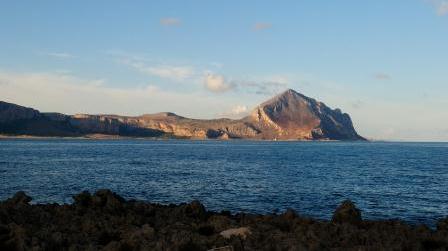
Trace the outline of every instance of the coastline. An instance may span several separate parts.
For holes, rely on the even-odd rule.
[[[30,204],[31,198],[22,192],[18,192],[11,198],[0,202],[0,250],[116,250],[337,250],[444,250],[448,248],[448,218],[439,220],[435,231],[424,225],[413,225],[397,220],[363,220],[360,210],[350,201],[343,202],[335,211],[331,220],[318,220],[302,216],[293,210],[288,210],[280,214],[255,215],[242,213],[232,214],[228,211],[216,212],[207,211],[200,202],[194,201],[190,203],[163,205],[133,200],[126,200],[109,190],[99,190],[93,194],[86,192],[75,195],[73,204]]]
[[[300,139],[294,140],[290,139],[286,140],[259,139],[245,138],[236,138],[222,139],[218,138],[214,139],[206,138],[198,138],[190,137],[192,138],[184,137],[133,137],[116,135],[100,134],[89,134],[81,136],[46,136],[24,135],[12,135],[0,134],[0,140],[5,139],[49,139],[73,139],[96,140],[181,140],[204,141],[236,141],[240,140],[251,141],[258,142],[256,141],[267,142],[344,142],[340,140],[321,139],[317,140],[308,140]],[[370,140],[366,140],[364,141],[345,141],[348,142],[373,142]]]
[[[179,138],[157,137],[132,137],[116,135],[98,134],[90,134],[79,136],[46,136],[24,135],[10,135],[0,134],[0,140],[3,139],[74,139],[97,140],[121,140],[125,139],[148,140],[160,140],[179,139]]]

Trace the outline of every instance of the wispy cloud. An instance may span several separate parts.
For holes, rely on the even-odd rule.
[[[226,102],[204,94],[165,91],[153,85],[143,85],[132,87],[118,87],[109,85],[106,79],[87,79],[72,75],[51,73],[9,72],[0,70],[0,100],[32,107],[49,112],[53,111],[71,114],[78,113],[109,113],[128,115],[136,115],[164,111],[169,111],[188,116],[193,113],[202,116],[212,116],[224,106]],[[123,83],[122,86],[130,86]]]
[[[159,78],[174,81],[181,83],[186,83],[198,85],[202,84],[206,91],[214,93],[225,93],[231,91],[240,93],[264,95],[270,95],[275,94],[286,89],[289,83],[289,79],[284,76],[278,75],[262,78],[253,78],[249,80],[238,78],[232,78],[215,71],[221,71],[222,63],[210,63],[203,65],[180,65],[160,63],[141,56],[120,52],[107,53],[117,58],[117,62],[125,65],[139,72],[149,76],[155,76]]]
[[[193,68],[186,66],[171,66],[163,65],[161,66],[157,66],[144,68],[143,71],[155,76],[157,76],[161,78],[166,78],[181,81],[185,80],[193,76],[194,72]]]
[[[276,94],[284,90],[288,87],[288,84],[284,82],[279,82],[270,80],[266,81],[265,80],[261,80],[259,81],[243,81],[238,84],[239,89],[247,92],[256,94],[261,95],[271,95]]]
[[[391,76],[389,74],[383,73],[378,73],[374,75],[374,78],[377,80],[387,80],[391,79]]]
[[[448,0],[429,0],[430,3],[435,7],[436,11],[439,16],[443,16],[448,14]]]
[[[75,55],[65,52],[44,52],[46,53],[41,52],[37,54],[60,59],[72,59],[77,57]]]
[[[166,18],[161,18],[160,20],[160,24],[164,26],[179,26],[181,24],[181,20],[177,18],[171,17],[164,17]]]
[[[122,59],[121,62],[140,72],[145,74],[175,81],[183,81],[188,79],[194,76],[195,72],[194,68],[189,66],[184,66],[162,65],[149,65],[142,61],[128,58],[126,59]]]
[[[207,90],[216,93],[222,93],[226,92],[231,91],[242,93],[254,94],[261,95],[273,95],[278,93],[284,90],[288,87],[288,83],[283,79],[279,79],[279,81],[269,79],[249,80],[242,80],[234,79],[230,80],[222,74],[208,73],[205,77],[204,85]]]
[[[272,24],[271,23],[259,22],[255,24],[253,28],[255,28],[253,29],[257,31],[266,30],[272,28]]]

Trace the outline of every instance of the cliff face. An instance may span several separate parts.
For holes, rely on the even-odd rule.
[[[252,111],[251,115],[244,119],[255,126],[261,132],[262,138],[271,139],[269,138],[284,139],[305,139],[314,140],[319,139],[342,140],[363,140],[363,138],[357,134],[354,128],[349,115],[340,111],[339,109],[333,110],[322,103],[298,93],[293,90],[288,90],[283,93],[263,103]]]
[[[33,109],[3,102],[0,102],[0,133],[13,134],[22,134],[48,136],[79,136],[89,134],[101,134],[146,137],[159,137],[163,136],[202,139],[210,138],[217,139],[242,138],[246,139],[287,140],[365,140],[354,130],[350,117],[339,110],[332,110],[322,103],[291,90],[287,91],[263,103],[254,109],[250,115],[240,120],[222,119],[206,120],[190,119],[171,113],[165,113],[151,114],[133,117],[113,115],[94,115],[80,114],[71,116],[57,113],[41,113]]]

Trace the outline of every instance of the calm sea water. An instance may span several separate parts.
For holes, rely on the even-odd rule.
[[[363,216],[370,219],[387,218],[400,218],[412,223],[425,223],[433,226],[436,220],[448,215],[448,143],[400,143],[282,142],[217,141],[81,140],[52,139],[48,140],[0,140],[0,199],[5,199],[13,195],[16,191],[23,190],[32,196],[35,203],[53,202],[64,203],[72,202],[71,196],[85,190],[94,191],[100,188],[109,188],[125,197],[154,202],[169,203],[188,202],[197,198],[212,210],[225,210],[263,213],[292,208],[305,215],[326,219],[330,218],[336,206],[345,199],[352,199],[363,212]]]

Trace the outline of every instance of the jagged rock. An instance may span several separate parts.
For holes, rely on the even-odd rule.
[[[201,218],[205,216],[206,214],[206,210],[204,206],[197,200],[195,200],[188,204],[187,204],[184,211],[187,216]]]
[[[0,236],[0,250],[27,250],[27,242],[29,239],[26,234],[26,230],[21,226],[14,223],[9,223],[8,227],[4,226],[0,230],[1,231]]]
[[[441,231],[445,231],[448,232],[448,216],[447,218],[439,220],[437,223],[437,230]]]
[[[289,220],[291,220],[297,218],[297,216],[298,216],[296,211],[290,208],[288,209],[281,215],[285,218]]]
[[[6,225],[1,224],[0,227],[0,243],[4,244],[2,245],[0,245],[0,250],[3,250],[8,249],[5,246],[10,236],[10,230],[8,226]]]
[[[90,205],[92,200],[92,198],[91,194],[87,191],[83,191],[83,192],[74,196],[73,197],[74,201],[74,205],[80,207],[86,207]]]
[[[335,211],[332,218],[332,221],[336,223],[343,223],[358,224],[362,222],[362,219],[360,210],[356,208],[355,204],[349,200],[347,200],[343,202],[342,203]]]
[[[448,231],[446,231],[446,219],[439,221],[437,230],[432,230],[427,227],[410,225],[397,220],[362,221],[360,213],[352,203],[347,201],[337,208],[333,221],[317,220],[302,217],[291,209],[280,215],[263,215],[220,213],[206,211],[203,205],[197,201],[179,205],[161,205],[132,200],[128,202],[109,190],[102,190],[91,195],[87,192],[75,195],[73,205],[41,204],[29,204],[25,206],[17,206],[12,200],[22,205],[30,201],[21,193],[13,198],[0,202],[0,250],[207,250],[227,246],[236,251],[265,250],[448,250]]]
[[[92,197],[92,204],[97,207],[104,207],[111,210],[118,210],[122,209],[123,204],[125,201],[122,197],[111,191],[107,189],[101,189],[96,192]]]
[[[232,223],[232,222],[229,218],[230,215],[225,216],[223,215],[212,215],[208,220],[208,224],[210,224],[217,232],[221,232],[231,227]]]
[[[29,203],[32,199],[30,196],[26,195],[26,193],[22,191],[19,191],[10,199],[6,202],[13,204],[14,205],[25,205]]]

